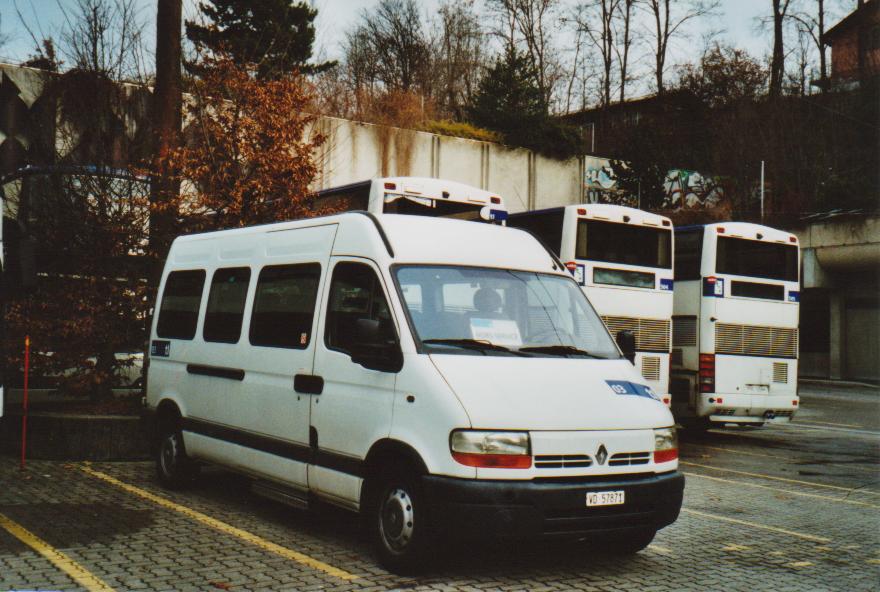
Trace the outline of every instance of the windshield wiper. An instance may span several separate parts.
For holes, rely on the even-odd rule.
[[[553,355],[575,355],[588,357],[598,359],[608,359],[607,357],[594,354],[570,345],[549,345],[545,346],[537,346],[523,347],[518,351],[532,353],[537,353]]]
[[[516,354],[517,352],[512,350],[508,347],[493,343],[489,341],[464,338],[450,338],[446,339],[440,338],[435,339],[426,339],[421,342],[427,345],[446,345],[483,352],[488,351],[501,351]]]

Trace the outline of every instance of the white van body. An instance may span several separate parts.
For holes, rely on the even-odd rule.
[[[494,223],[503,225],[508,216],[508,211],[502,197],[497,194],[455,181],[425,177],[382,177],[317,191],[314,205],[319,208],[327,207],[333,211],[363,210],[375,214],[389,213],[451,218]]]
[[[175,462],[206,461],[256,477],[263,493],[293,503],[314,496],[350,509],[373,512],[382,484],[397,474],[399,491],[414,490],[415,507],[430,507],[430,520],[462,534],[582,536],[596,530],[618,536],[617,544],[635,551],[647,545],[656,530],[676,520],[681,503],[684,478],[679,474],[672,415],[620,352],[566,269],[528,233],[498,226],[416,216],[347,214],[182,237],[173,242],[164,271],[152,329],[146,405],[156,416],[159,478],[173,485]],[[387,361],[364,352],[356,331],[385,324],[389,337],[375,348],[390,348]],[[384,564],[402,570],[418,553],[406,545],[404,532],[397,545],[377,543]],[[582,347],[594,347],[594,352],[576,350],[558,340],[566,332]],[[215,289],[240,305],[228,306],[212,295]],[[406,507],[386,509],[388,516],[410,515]],[[314,295],[313,312],[305,311],[303,294]],[[287,299],[297,311],[280,314]]]
[[[752,223],[728,222],[676,228],[676,284],[674,297],[672,377],[673,411],[681,421],[699,420],[700,427],[729,423],[753,425],[790,422],[799,407],[798,386],[798,335],[800,288],[799,280],[800,256],[797,237],[788,232]]]
[[[636,339],[635,365],[644,380],[669,407],[671,401],[669,378],[673,300],[673,226],[669,218],[639,209],[609,204],[582,204],[515,214],[508,219],[508,226],[526,229],[536,235],[562,259],[584,291],[612,334],[625,330],[632,331]]]

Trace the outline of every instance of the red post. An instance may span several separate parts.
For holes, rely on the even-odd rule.
[[[30,341],[29,336],[25,336],[24,368],[23,409],[22,420],[22,440],[21,455],[20,470],[24,471],[26,467],[26,448],[28,401],[28,392],[29,386],[28,382],[29,372],[29,359]]]

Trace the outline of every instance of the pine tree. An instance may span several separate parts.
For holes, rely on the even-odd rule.
[[[211,51],[224,50],[239,64],[254,64],[256,76],[261,79],[276,79],[296,69],[306,74],[323,72],[335,66],[337,62],[309,63],[315,38],[314,20],[318,11],[311,8],[304,2],[294,2],[287,0],[207,0],[199,3],[200,11],[209,23],[204,25],[191,21],[186,21],[186,35],[189,40]]]
[[[527,57],[510,48],[498,58],[481,82],[470,109],[471,122],[479,126],[500,132],[506,136],[519,136],[547,117],[547,106],[537,82],[537,76]]]

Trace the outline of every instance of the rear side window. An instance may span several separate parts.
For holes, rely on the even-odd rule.
[[[273,266],[264,267],[261,271],[258,280],[251,319],[249,337],[251,345],[295,349],[305,349],[310,341],[321,269],[320,265],[316,263],[305,264]]]
[[[245,305],[251,273],[249,268],[229,268],[216,270],[212,278],[203,331],[203,337],[205,341],[226,343],[237,343],[240,337]]]
[[[195,336],[200,305],[206,274],[204,270],[173,271],[167,277],[157,324],[157,335],[162,338],[191,340]]]

